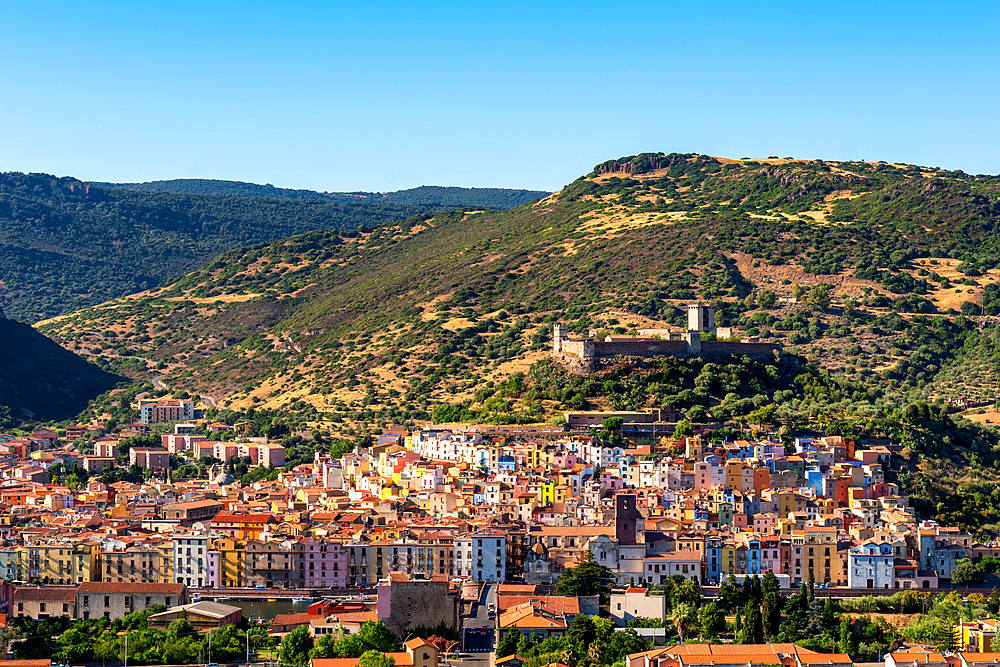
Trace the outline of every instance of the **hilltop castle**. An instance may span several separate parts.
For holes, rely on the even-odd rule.
[[[709,304],[688,304],[688,331],[682,334],[663,329],[640,329],[637,335],[608,335],[602,341],[587,337],[570,339],[565,325],[554,325],[553,348],[552,354],[580,370],[593,371],[597,360],[626,356],[638,357],[683,356],[714,354],[734,354],[755,357],[769,357],[781,349],[778,345],[751,340],[738,342],[713,340],[703,342],[702,334],[709,333],[729,337],[731,330],[717,328],[715,322],[715,307]]]

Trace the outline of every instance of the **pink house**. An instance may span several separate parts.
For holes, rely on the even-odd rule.
[[[260,444],[258,447],[258,462],[260,465],[267,466],[274,468],[285,466],[285,449],[281,445],[271,444]]]
[[[624,484],[623,479],[610,473],[601,473],[601,485],[603,490],[608,491],[616,491],[624,488]]]
[[[238,446],[236,443],[224,442],[213,442],[213,456],[221,461],[226,462],[237,455]]]
[[[777,526],[777,515],[770,512],[760,513],[753,517],[753,530],[763,535],[771,534]]]
[[[742,529],[747,529],[750,524],[750,517],[746,513],[740,512],[734,512],[733,517],[733,523],[734,527]]]

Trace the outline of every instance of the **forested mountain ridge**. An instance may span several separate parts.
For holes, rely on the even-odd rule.
[[[914,468],[929,462],[907,485],[932,504],[936,493],[913,482],[1000,463],[995,434],[949,420],[961,395],[968,416],[984,422],[997,418],[998,278],[998,178],[901,165],[782,160],[733,160],[696,155],[647,154],[605,163],[548,198],[507,211],[445,213],[414,217],[357,236],[318,231],[225,253],[201,269],[145,293],[41,323],[38,327],[66,346],[138,378],[163,365],[171,387],[211,395],[227,406],[295,409],[342,430],[430,418],[502,422],[549,419],[564,407],[609,407],[619,411],[670,405],[696,421],[714,419],[892,436],[907,444]],[[729,360],[625,361],[592,377],[571,376],[547,359],[553,323],[567,323],[572,332],[626,333],[644,327],[684,327],[684,305],[694,299],[714,302],[720,325],[781,344],[788,354],[772,363]],[[941,501],[962,495],[957,483]]]
[[[399,203],[383,197],[359,196],[291,198],[287,197],[143,192],[88,184],[69,177],[59,178],[43,174],[0,173],[0,302],[10,318],[31,322],[147,289],[196,268],[225,250],[276,240],[311,230],[344,230],[349,233],[431,211],[452,210],[467,204],[455,204],[456,196],[425,197],[402,194]],[[505,202],[504,191],[483,189],[465,193],[465,198],[479,207]]]
[[[0,428],[9,428],[23,419],[48,420],[59,420],[71,418],[84,409],[89,401],[126,379],[106,372],[63,348],[28,325],[6,319],[0,314]]]
[[[99,186],[149,192],[224,195],[230,194],[249,197],[264,197],[288,199],[313,199],[355,202],[359,201],[378,202],[405,205],[430,205],[457,208],[468,207],[472,208],[507,209],[547,196],[550,192],[524,189],[448,187],[444,186],[424,186],[392,192],[321,192],[299,189],[277,188],[269,184],[261,185],[248,182],[207,179],[175,179],[140,183],[94,183]]]

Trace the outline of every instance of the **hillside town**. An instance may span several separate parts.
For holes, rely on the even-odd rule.
[[[708,599],[724,584],[740,586],[771,575],[781,589],[859,590],[878,595],[947,588],[964,559],[1000,558],[1000,547],[979,543],[969,533],[920,518],[890,480],[895,446],[890,442],[861,442],[838,436],[730,441],[712,432],[697,433],[685,422],[671,424],[669,413],[567,413],[565,426],[434,426],[411,431],[392,427],[337,459],[317,451],[310,463],[286,465],[283,445],[242,434],[240,424],[199,423],[189,399],[139,403],[139,421],[106,433],[100,426],[76,425],[61,433],[44,428],[23,437],[0,436],[2,523],[0,610],[4,617],[114,619],[162,605],[148,620],[149,627],[165,627],[180,614],[210,630],[241,621],[244,609],[226,603],[246,597],[310,600],[309,607],[265,619],[277,637],[303,626],[313,638],[356,632],[367,622],[380,621],[399,638],[436,625],[454,632],[465,650],[490,650],[510,632],[542,639],[567,635],[576,617],[605,615],[620,629],[644,618],[670,625],[670,610],[662,589],[688,580]],[[607,568],[610,595],[555,595],[560,579],[586,563]],[[741,654],[737,662],[793,665],[850,663],[850,658],[774,646],[758,656]],[[81,468],[94,473],[127,466],[144,470],[140,481],[57,483],[53,471]],[[633,666],[703,662],[707,652],[659,648],[630,659]],[[243,484],[227,468],[238,456],[277,476]],[[171,461],[211,461],[206,477],[179,478]],[[91,441],[93,454],[82,454],[72,442]]]

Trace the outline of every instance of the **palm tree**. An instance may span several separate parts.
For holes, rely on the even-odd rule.
[[[696,617],[694,608],[689,603],[678,603],[673,606],[670,617],[676,628],[681,644],[685,641],[688,629],[694,624]]]

